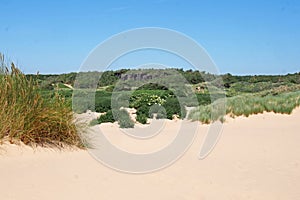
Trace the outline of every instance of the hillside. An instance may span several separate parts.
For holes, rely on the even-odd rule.
[[[124,121],[128,121],[129,117],[126,117],[126,113],[120,114],[118,110],[122,107],[128,107],[137,109],[137,121],[141,123],[146,123],[148,118],[152,118],[154,115],[159,118],[167,118],[172,119],[175,115],[180,118],[188,118],[194,120],[199,120],[205,123],[209,123],[215,120],[223,120],[223,115],[228,114],[235,116],[243,115],[248,116],[252,114],[261,113],[265,111],[272,111],[282,113],[291,113],[292,110],[299,105],[300,77],[300,73],[281,75],[264,75],[240,76],[228,74],[218,75],[214,75],[209,73],[190,70],[176,69],[149,69],[137,70],[120,69],[122,70],[99,72],[85,72],[54,75],[25,75],[32,78],[38,82],[42,95],[47,98],[54,96],[57,92],[66,99],[70,106],[72,105],[75,112],[81,113],[90,110],[107,114],[92,123],[98,123],[118,121],[114,116],[125,115]],[[225,111],[212,117],[212,106],[219,103],[218,99],[223,99],[227,97],[227,103]],[[91,88],[97,89],[94,102],[87,98],[91,94],[85,90]],[[199,107],[196,109],[192,110],[189,116],[186,116],[186,107]],[[73,87],[78,88],[83,91],[73,92]],[[130,123],[124,126],[134,126]],[[113,104],[112,99],[117,101]]]

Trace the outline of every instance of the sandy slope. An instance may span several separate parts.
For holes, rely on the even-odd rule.
[[[264,200],[289,199],[295,200],[300,199],[300,122],[300,109],[296,109],[291,116],[269,113],[253,116],[247,118],[241,117],[234,119],[230,119],[225,123],[222,136],[213,152],[204,160],[197,159],[203,139],[208,128],[208,125],[202,125],[195,141],[186,154],[172,166],[157,172],[143,175],[134,175],[117,172],[102,165],[96,161],[85,151],[69,151],[59,152],[51,150],[39,149],[35,151],[27,147],[18,147],[11,145],[2,146],[0,158],[0,199],[42,199],[46,200],[61,199],[103,199],[107,200],[132,199],[190,200],[233,199],[241,200],[246,199]],[[178,122],[168,122],[165,126],[165,131],[160,135],[148,140],[138,141],[123,135],[112,125],[103,125],[102,127],[108,137],[114,144],[131,151],[149,152],[165,145],[173,138],[172,131],[178,124]]]

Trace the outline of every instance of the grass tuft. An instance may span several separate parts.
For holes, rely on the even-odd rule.
[[[218,100],[211,104],[206,106],[200,106],[191,111],[188,117],[188,119],[195,121],[199,120],[200,121],[207,124],[217,120],[224,121],[223,116],[228,113],[231,117],[240,116],[244,116],[248,117],[250,115],[254,114],[263,113],[264,111],[285,114],[291,114],[293,110],[300,105],[300,91],[292,92],[282,93],[275,96],[273,95],[264,96],[264,97],[254,95],[246,94],[228,98],[226,100],[226,108],[225,112],[222,112],[222,107],[221,109],[217,107]],[[216,113],[212,113],[212,110],[217,111]],[[211,109],[213,107],[216,109]]]
[[[0,111],[0,142],[7,141],[17,144],[21,142],[31,146],[61,147],[66,146],[72,146],[83,147],[80,138],[76,132],[76,128],[74,122],[72,110],[66,103],[64,99],[57,94],[53,97],[48,99],[42,98],[39,92],[38,84],[31,78],[27,78],[12,62],[10,68],[6,67],[3,55],[0,54],[1,67],[0,72],[2,72],[0,75],[0,105],[2,109]]]

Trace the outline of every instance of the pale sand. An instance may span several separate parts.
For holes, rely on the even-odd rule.
[[[208,125],[201,125],[196,139],[185,155],[173,165],[157,172],[141,175],[136,175],[121,173],[110,169],[102,165],[95,160],[85,151],[67,151],[59,152],[51,150],[39,149],[34,151],[28,147],[19,147],[11,145],[2,145],[0,152],[0,200],[15,199],[25,200],[30,199],[42,200],[65,199],[75,200],[84,199],[90,200],[95,199],[114,200],[127,199],[133,200],[137,199],[188,200],[214,199],[219,200],[242,200],[246,199],[265,200],[287,199],[296,200],[300,199],[300,113],[300,109],[296,109],[291,116],[269,113],[252,116],[248,118],[242,117],[228,120],[224,125],[222,136],[212,153],[204,160],[197,159]],[[130,151],[135,151],[147,152],[152,151],[169,143],[173,136],[172,132],[179,122],[168,122],[165,127],[167,131],[151,139],[140,141],[125,136],[118,132],[114,125],[105,124],[101,126],[110,140],[121,147]]]

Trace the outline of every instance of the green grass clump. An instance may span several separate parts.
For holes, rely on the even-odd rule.
[[[0,53],[0,58],[2,67],[1,71],[3,72],[0,76],[0,104],[1,108],[0,113],[0,141],[9,141],[12,143],[19,143],[20,141],[28,145],[35,146],[48,146],[61,147],[67,145],[82,147],[82,144],[80,138],[76,132],[76,128],[74,123],[73,114],[71,108],[67,106],[63,98],[58,95],[50,99],[45,99],[41,97],[37,83],[31,78],[26,78],[25,75],[18,70],[12,62],[10,70],[5,66],[3,57]]]
[[[300,105],[300,90],[295,92],[282,93],[278,95],[270,95],[262,97],[261,96],[251,95],[250,94],[237,96],[229,98],[227,98],[225,112],[222,112],[222,108],[217,107],[214,109],[211,108],[218,105],[218,100],[211,104],[206,106],[200,106],[190,112],[188,118],[194,121],[198,120],[204,123],[210,123],[218,120],[223,121],[224,114],[228,114],[233,117],[238,116],[244,116],[248,117],[250,115],[254,114],[263,113],[264,111],[285,114],[291,114],[293,110]],[[212,113],[212,109],[214,112],[216,111],[217,113]]]

